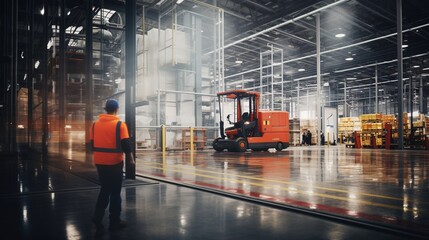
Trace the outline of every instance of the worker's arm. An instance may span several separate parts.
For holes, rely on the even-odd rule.
[[[126,138],[121,140],[122,149],[125,153],[126,157],[126,161],[132,164],[135,164],[135,162],[133,154],[132,142],[131,142],[130,138]]]

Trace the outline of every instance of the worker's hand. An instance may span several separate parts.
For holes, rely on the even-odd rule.
[[[133,165],[135,165],[135,161],[132,153],[128,153],[127,155],[126,153],[126,161]]]

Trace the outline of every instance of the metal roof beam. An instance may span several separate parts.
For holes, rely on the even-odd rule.
[[[315,14],[332,7],[345,2],[349,0],[340,0],[333,3],[329,4],[325,6],[309,12],[300,16],[294,18],[268,28],[256,33],[233,42],[228,44],[223,47],[223,49],[230,47],[236,44],[247,40],[258,36],[278,28],[295,22],[308,16],[314,15]]]
[[[244,3],[258,8],[262,10],[267,13],[272,13],[276,12],[272,9],[260,4],[250,0],[243,0],[245,1],[241,1]]]

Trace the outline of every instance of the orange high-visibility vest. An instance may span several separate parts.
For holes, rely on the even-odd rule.
[[[104,165],[114,165],[119,163],[123,161],[124,157],[121,145],[121,140],[124,139],[129,138],[128,131],[127,127],[125,123],[120,121],[119,117],[115,115],[107,114],[100,114],[98,119],[92,126],[90,133],[90,139],[93,140],[93,149],[94,163]]]

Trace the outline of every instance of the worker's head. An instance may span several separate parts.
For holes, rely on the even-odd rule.
[[[113,99],[108,99],[110,100],[107,100],[105,104],[105,108],[104,108],[107,113],[112,114],[116,112],[118,110],[119,106],[119,102],[117,100]]]

